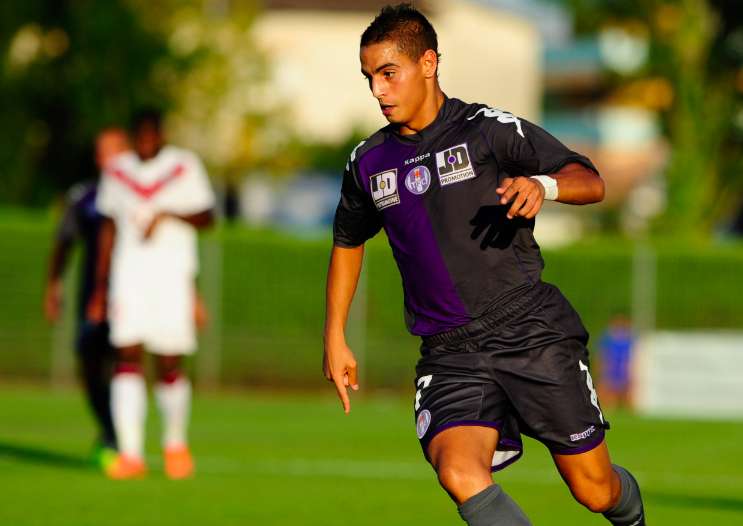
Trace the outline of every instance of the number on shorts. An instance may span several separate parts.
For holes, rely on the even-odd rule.
[[[417,411],[420,407],[420,402],[422,395],[422,390],[428,387],[432,381],[433,375],[427,375],[419,378],[416,385],[420,388],[416,391],[415,400],[415,410]]]
[[[590,374],[589,369],[580,359],[579,362],[579,366],[580,370],[586,372],[586,384],[589,390],[590,394],[590,399],[592,404],[596,409],[598,411],[601,422],[604,423],[603,415],[598,403],[598,396],[593,384],[592,378]]]

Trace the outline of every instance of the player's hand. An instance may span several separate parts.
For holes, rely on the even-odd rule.
[[[203,330],[207,326],[208,322],[208,312],[205,304],[201,296],[198,291],[194,291],[194,319],[196,327],[199,331]]]
[[[60,315],[62,302],[62,283],[58,280],[52,280],[47,285],[44,297],[44,313],[46,318],[50,323],[54,323],[58,321]]]
[[[535,217],[543,205],[545,193],[544,187],[537,180],[526,177],[519,177],[513,178],[507,177],[502,180],[500,187],[495,190],[501,196],[500,205],[512,204],[506,215],[509,220],[515,217],[523,217],[527,219],[531,219]]]
[[[149,240],[152,236],[156,228],[168,215],[167,213],[163,212],[156,212],[143,232],[143,240]]]
[[[335,384],[338,396],[342,403],[344,411],[347,415],[350,411],[350,401],[347,389],[349,387],[355,391],[359,389],[357,373],[357,363],[353,354],[344,341],[330,342],[326,341],[325,345],[323,363],[323,371],[326,378]]]
[[[86,309],[86,316],[88,321],[94,324],[99,324],[104,322],[106,318],[106,289],[96,288],[93,293]]]

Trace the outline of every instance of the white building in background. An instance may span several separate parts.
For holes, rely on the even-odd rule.
[[[284,104],[299,133],[318,141],[338,141],[347,137],[355,128],[370,133],[386,123],[360,72],[358,49],[360,35],[381,7],[389,2],[369,0],[352,1],[334,0],[269,0],[254,26],[254,40],[270,59],[271,76],[264,103],[270,105]],[[541,100],[541,45],[538,30],[527,20],[478,2],[467,0],[432,0],[418,3],[429,17],[437,32],[442,60],[439,79],[446,94],[471,102],[481,102],[504,109],[531,120],[538,120]]]

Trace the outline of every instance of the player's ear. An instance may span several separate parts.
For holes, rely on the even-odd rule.
[[[436,76],[438,65],[438,57],[435,51],[428,49],[421,57],[420,62],[423,68],[423,71],[425,78],[431,78]]]

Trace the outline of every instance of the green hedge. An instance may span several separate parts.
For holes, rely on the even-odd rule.
[[[223,228],[202,237],[202,287],[212,313],[212,324],[202,340],[202,358],[195,361],[195,374],[202,374],[202,361],[219,348],[219,379],[226,384],[321,385],[321,338],[324,310],[324,290],[330,238],[326,235],[310,240],[273,232]],[[47,218],[0,214],[0,275],[4,293],[0,308],[0,376],[44,377],[49,371],[52,331],[41,318],[41,294],[53,225]],[[654,246],[657,259],[657,324],[664,328],[743,328],[743,271],[743,245],[684,245],[676,243]],[[349,339],[361,356],[365,381],[377,387],[397,387],[411,382],[419,342],[404,330],[400,278],[383,235],[369,244],[365,261],[365,303],[351,322]],[[545,251],[545,280],[557,284],[576,307],[592,335],[597,336],[614,313],[631,311],[633,246],[625,241],[599,240],[561,249]]]

